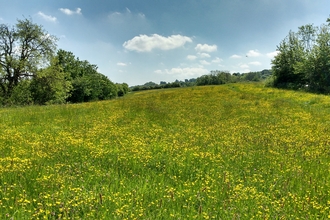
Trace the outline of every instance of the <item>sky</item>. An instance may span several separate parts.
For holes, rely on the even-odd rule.
[[[127,83],[131,86],[143,84],[150,81],[158,83],[162,81],[169,82],[194,78],[207,74],[214,70],[245,73],[252,71],[258,71],[271,68],[271,61],[276,54],[277,45],[287,36],[290,30],[297,31],[299,26],[310,24],[318,26],[325,23],[330,14],[330,0],[324,0],[153,0],[28,0],[0,0],[0,24],[15,25],[18,19],[31,18],[34,23],[41,25],[50,34],[58,37],[57,45],[59,49],[70,51],[81,60],[86,60],[98,66],[98,71],[106,76],[115,83]]]

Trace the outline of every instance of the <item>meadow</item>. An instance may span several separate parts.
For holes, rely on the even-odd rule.
[[[0,219],[326,219],[330,217],[330,97],[296,91],[290,91],[267,88],[257,83],[239,83],[217,86],[208,86],[137,92],[115,100],[79,104],[0,109]]]

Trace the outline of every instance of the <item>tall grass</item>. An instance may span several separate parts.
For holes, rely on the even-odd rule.
[[[258,84],[230,84],[221,86],[198,87],[133,93],[121,99],[109,101],[69,105],[0,109],[0,219],[208,219],[324,219],[330,217],[330,137],[330,97],[303,93],[265,88]]]

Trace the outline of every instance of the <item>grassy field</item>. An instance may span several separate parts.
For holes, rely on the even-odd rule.
[[[125,97],[110,101],[68,105],[0,109],[0,219],[278,219],[327,219],[330,214],[330,97],[305,93],[264,88],[261,84],[227,84],[229,85],[172,89],[132,93]]]

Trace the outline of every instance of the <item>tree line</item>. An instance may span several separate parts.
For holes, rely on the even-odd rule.
[[[0,24],[0,105],[5,106],[11,105],[50,104],[72,103],[85,102],[97,100],[103,100],[125,95],[129,89],[126,83],[119,84],[113,82],[104,75],[97,71],[97,66],[92,64],[85,60],[81,61],[70,52],[61,49],[57,50],[57,38],[46,31],[39,25],[35,24],[29,19],[18,20],[16,25],[12,26],[4,24]]]
[[[298,89],[302,88],[308,91],[327,94],[330,94],[330,18],[327,19],[327,24],[323,24],[319,26],[314,26],[313,24],[309,24],[299,27],[297,32],[291,31],[289,33],[280,43],[277,47],[277,51],[279,52],[272,61],[273,80],[269,84],[272,86],[283,88]]]
[[[272,75],[271,70],[264,70],[255,72],[241,73],[237,72],[232,74],[227,71],[223,71],[217,70],[211,71],[210,73],[196,78],[186,79],[182,81],[177,80],[173,82],[168,82],[162,81],[158,84],[154,82],[148,82],[144,84],[130,87],[130,91],[136,91],[156,89],[176,88],[179,87],[201,86],[208,85],[219,85],[229,83],[252,81],[256,82],[258,81],[262,81],[266,79]]]

